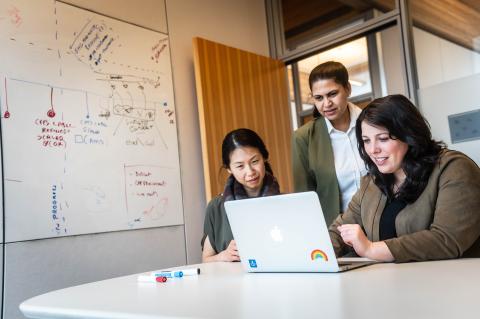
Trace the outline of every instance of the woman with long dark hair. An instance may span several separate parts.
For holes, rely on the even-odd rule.
[[[222,144],[222,158],[223,166],[230,174],[226,182],[223,193],[217,196],[210,201],[207,207],[204,226],[204,235],[201,243],[203,248],[202,257],[202,262],[223,261],[240,261],[238,252],[224,207],[224,201],[236,200],[264,196],[276,195],[280,193],[279,186],[268,161],[269,154],[264,143],[257,133],[249,129],[243,128],[229,132],[225,137]]]
[[[362,112],[357,121],[356,130],[359,152],[367,167],[369,174],[363,178],[360,190],[354,195],[347,211],[336,219],[330,227],[330,234],[337,255],[341,256],[353,250],[360,256],[382,261],[403,262],[480,256],[480,170],[476,163],[460,152],[448,150],[443,144],[432,139],[429,125],[414,105],[403,95],[391,95],[371,102]]]

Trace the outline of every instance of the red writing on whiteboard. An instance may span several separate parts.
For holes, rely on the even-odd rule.
[[[22,23],[22,18],[20,12],[20,11],[17,7],[13,6],[8,10],[8,13],[10,16],[11,23],[17,27],[19,27]]]
[[[147,171],[148,172],[139,171],[135,171],[135,176],[147,177],[152,175],[152,173]]]
[[[140,180],[136,180],[135,183],[136,186],[163,186],[165,185],[165,181],[152,181]]]
[[[36,118],[35,123],[37,126],[42,126],[46,127],[51,126],[65,128],[73,128],[74,126],[70,123],[69,123],[62,121],[51,121],[47,119],[37,119]]]
[[[47,119],[37,119],[34,121],[35,125],[40,126],[40,131],[35,138],[45,147],[62,148],[66,148],[66,143],[65,136],[71,132],[70,128],[75,127],[70,123],[62,121],[51,121]]]
[[[137,192],[136,195],[140,197],[158,197],[158,193],[155,191],[151,191],[153,192]]]

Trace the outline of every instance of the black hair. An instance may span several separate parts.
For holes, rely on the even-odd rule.
[[[227,134],[224,139],[222,145],[222,156],[223,168],[228,169],[230,164],[230,156],[232,152],[236,149],[240,147],[252,147],[257,148],[263,157],[266,171],[273,175],[273,171],[268,161],[269,153],[264,143],[258,134],[252,130],[245,128],[241,128],[232,131]]]
[[[326,80],[331,79],[336,83],[343,86],[346,90],[350,88],[348,71],[345,66],[341,63],[333,61],[329,61],[318,65],[311,72],[309,76],[309,86],[311,91],[314,83],[320,80]],[[316,107],[314,107],[313,112],[313,117],[316,118],[320,117],[320,113],[318,111]]]
[[[413,203],[423,192],[433,169],[439,158],[441,151],[446,147],[443,142],[435,141],[432,137],[428,122],[421,114],[414,104],[403,95],[389,95],[372,101],[363,109],[356,122],[356,134],[359,152],[369,172],[373,177],[375,183],[388,198],[396,197],[408,203]],[[388,130],[390,138],[399,140],[407,144],[408,149],[403,159],[401,167],[405,173],[406,178],[395,196],[393,192],[393,187],[395,180],[394,175],[381,173],[365,151],[362,135],[362,122],[378,127],[384,128]]]

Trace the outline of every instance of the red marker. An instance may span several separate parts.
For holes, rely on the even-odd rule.
[[[156,276],[156,280],[157,282],[161,282],[163,283],[167,281],[167,277],[162,276],[158,276],[157,278]]]
[[[167,278],[162,276],[158,276],[148,275],[140,275],[137,277],[137,281],[139,282],[158,283],[165,283],[167,280]]]

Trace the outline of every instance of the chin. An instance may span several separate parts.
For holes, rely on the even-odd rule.
[[[393,170],[386,168],[378,168],[381,173],[384,174],[389,174],[393,173]]]
[[[324,117],[331,121],[333,121],[337,119],[338,119],[338,118],[337,114],[332,114],[334,115],[330,115],[324,116]]]

